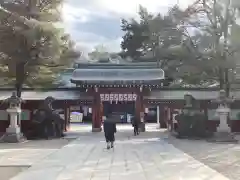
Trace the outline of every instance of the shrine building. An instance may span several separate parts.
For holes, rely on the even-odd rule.
[[[36,110],[46,97],[51,96],[56,100],[53,104],[53,108],[58,110],[65,120],[65,128],[67,130],[71,120],[71,114],[74,112],[81,112],[83,115],[83,122],[92,122],[92,131],[101,131],[102,116],[114,116],[120,122],[127,123],[127,120],[121,121],[119,120],[125,115],[133,115],[139,118],[144,117],[144,122],[149,122],[149,119],[153,119],[155,123],[158,123],[161,128],[168,128],[172,129],[173,124],[175,121],[174,117],[185,104],[184,95],[191,94],[198,103],[200,109],[206,114],[207,128],[211,131],[216,131],[216,127],[219,122],[216,112],[217,105],[211,101],[218,97],[219,89],[215,88],[171,88],[166,86],[166,76],[163,70],[159,68],[157,63],[127,63],[121,64],[99,63],[77,63],[73,69],[68,70],[69,81],[71,81],[71,87],[39,89],[24,88],[22,94],[22,99],[26,101],[21,105],[22,111],[20,124],[23,134],[31,129],[31,123],[33,115]],[[233,132],[240,132],[240,111],[239,107],[240,99],[240,91],[231,92],[231,96],[234,96],[236,100],[231,106],[230,125]],[[9,114],[6,112],[7,104],[0,104],[0,134],[4,133],[9,124]],[[0,88],[0,100],[3,101],[12,95],[13,88]]]
[[[139,118],[145,111],[144,96],[148,96],[150,92],[156,90],[162,86],[165,78],[164,71],[156,66],[144,64],[104,64],[100,64],[79,64],[78,68],[74,70],[71,80],[72,84],[73,83],[83,91],[85,91],[87,96],[91,96],[93,100],[92,115],[93,131],[99,131],[101,126],[102,116],[111,115],[115,115],[112,113],[120,111],[124,112],[128,112],[134,115]]]

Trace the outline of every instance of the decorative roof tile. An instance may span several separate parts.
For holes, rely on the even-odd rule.
[[[162,80],[165,78],[163,69],[154,68],[156,69],[130,69],[119,68],[117,69],[78,69],[74,70],[71,80],[76,82],[77,81],[126,81],[147,81],[158,80]]]

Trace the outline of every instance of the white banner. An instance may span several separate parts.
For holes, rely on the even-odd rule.
[[[123,94],[119,94],[119,95],[118,99],[119,97],[119,101],[123,101]]]
[[[128,94],[128,101],[133,101],[133,99],[132,96],[133,98],[132,94]]]
[[[110,97],[110,101],[113,101],[114,99],[114,94],[110,94],[109,97]]]
[[[118,101],[119,99],[119,94],[114,94],[114,101]]]
[[[104,97],[104,101],[109,101],[110,99],[109,98],[109,94],[105,94]]]
[[[137,99],[137,95],[135,94],[134,93],[132,99],[133,97],[133,101],[136,101]]]
[[[124,94],[123,96],[123,100],[126,101],[128,101],[128,94]]]
[[[135,94],[100,94],[100,97],[101,101],[136,101],[137,99],[137,95]]]
[[[100,97],[101,101],[104,101],[105,98],[104,94],[100,94]]]

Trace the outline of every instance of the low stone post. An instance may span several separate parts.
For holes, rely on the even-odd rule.
[[[160,129],[161,128],[160,119],[160,108],[158,104],[157,107],[157,129]]]

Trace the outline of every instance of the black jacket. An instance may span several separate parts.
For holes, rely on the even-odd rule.
[[[116,124],[114,122],[107,120],[106,119],[103,123],[103,127],[105,134],[112,134],[116,133]]]
[[[132,125],[134,126],[138,126],[140,122],[139,121],[136,117],[132,117]]]

